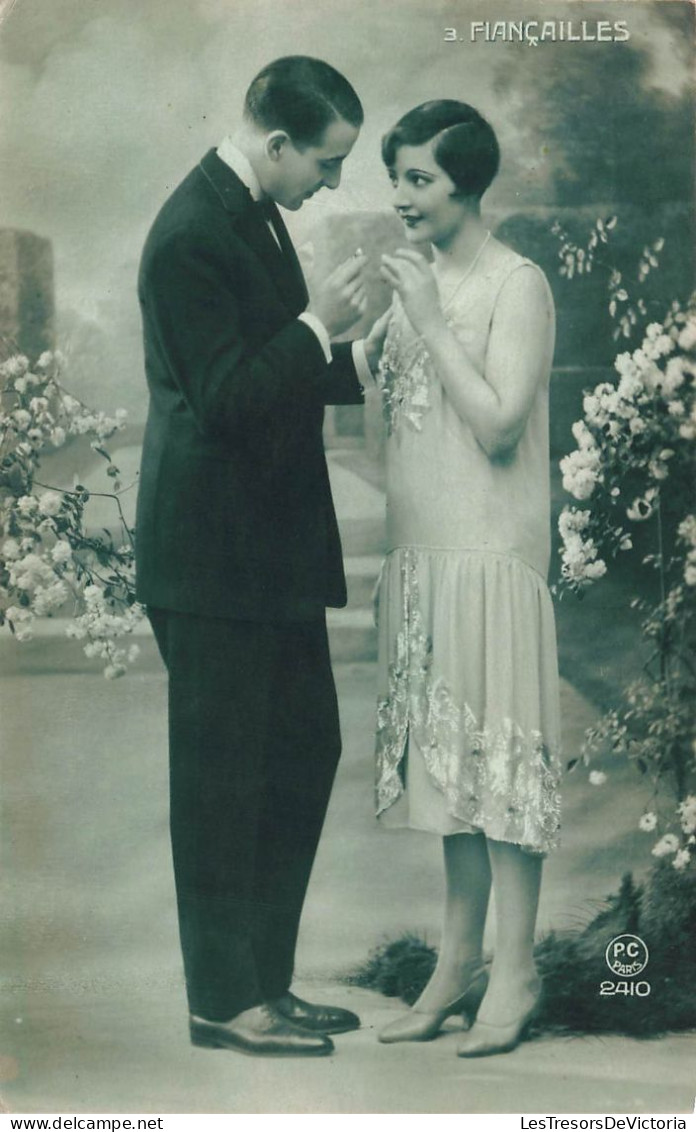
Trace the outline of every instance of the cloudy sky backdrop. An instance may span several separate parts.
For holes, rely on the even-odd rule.
[[[671,0],[616,0],[603,3],[476,0],[16,0],[0,0],[0,227],[27,228],[51,239],[55,250],[57,300],[60,308],[91,319],[138,318],[134,298],[136,264],[146,231],[161,201],[201,155],[235,125],[244,91],[257,70],[276,55],[301,52],[325,58],[351,78],[365,105],[366,125],[346,169],[343,186],[334,194],[324,192],[294,220],[299,241],[317,219],[334,210],[389,208],[389,187],[379,161],[379,137],[403,111],[430,97],[457,97],[473,103],[491,118],[499,134],[505,158],[502,174],[490,197],[491,204],[509,205],[522,190],[542,195],[555,154],[543,152],[525,129],[513,81],[504,96],[494,93],[495,78],[504,70],[563,67],[565,45],[545,43],[537,48],[516,44],[468,42],[471,19],[626,19],[633,44],[650,52],[649,83],[676,96],[688,80],[688,52],[665,14]],[[445,44],[443,28],[460,28],[466,42]],[[606,52],[608,69],[618,43],[585,47]]]

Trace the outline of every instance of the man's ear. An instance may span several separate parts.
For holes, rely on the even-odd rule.
[[[268,134],[265,140],[264,151],[268,159],[274,162],[279,160],[285,147],[291,144],[289,136],[285,131],[279,130],[275,130]]]

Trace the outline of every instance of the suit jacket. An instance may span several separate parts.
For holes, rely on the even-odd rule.
[[[206,616],[267,621],[296,621],[323,616],[326,605],[344,606],[346,594],[341,551],[322,440],[324,404],[362,402],[362,392],[347,344],[333,346],[334,360],[328,365],[316,334],[296,317],[307,306],[307,291],[293,247],[277,210],[274,222],[283,248],[281,252],[251,194],[212,149],[167,200],[147,237],[138,280],[150,405],[144,443],[136,524],[137,599],[148,605]]]

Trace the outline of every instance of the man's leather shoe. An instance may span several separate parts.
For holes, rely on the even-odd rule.
[[[358,1029],[362,1026],[359,1017],[349,1010],[337,1007],[308,1003],[289,991],[279,998],[273,1000],[272,1005],[274,1009],[293,1024],[313,1033],[336,1034]]]
[[[210,1048],[224,1048],[251,1055],[266,1056],[318,1056],[330,1054],[334,1048],[330,1039],[323,1033],[314,1033],[295,1025],[279,1012],[270,1004],[266,1003],[243,1011],[228,1022],[209,1021],[190,1015],[190,1036],[193,1044]]]

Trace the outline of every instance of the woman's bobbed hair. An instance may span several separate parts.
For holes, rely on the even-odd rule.
[[[480,198],[492,182],[499,168],[500,154],[498,143],[492,127],[471,105],[455,100],[432,100],[419,105],[404,115],[384,137],[382,143],[382,158],[388,169],[393,169],[398,151],[403,145],[418,146],[433,140],[433,154],[438,164],[457,186],[457,195]]]

